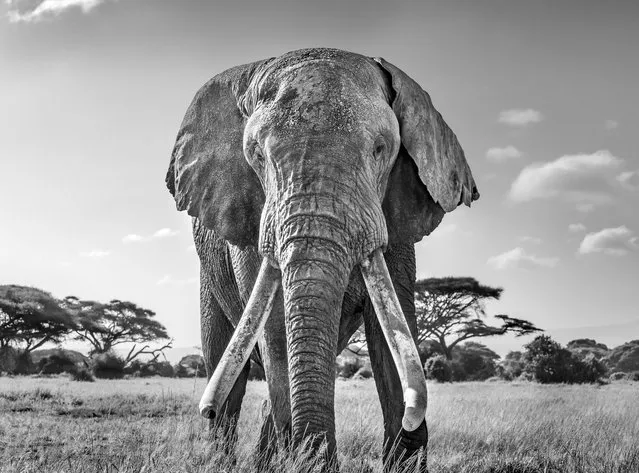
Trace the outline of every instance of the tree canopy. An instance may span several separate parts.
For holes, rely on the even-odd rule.
[[[495,315],[501,322],[500,326],[489,325],[483,320],[486,316],[485,305],[486,300],[498,300],[504,289],[480,284],[476,279],[469,277],[424,278],[416,282],[415,301],[418,334],[417,339],[418,345],[428,339],[434,339],[439,343],[446,358],[452,359],[452,349],[460,343],[469,339],[513,333],[519,336],[542,331],[533,324],[525,320],[511,317],[503,314]]]
[[[124,362],[128,363],[141,354],[159,355],[163,349],[170,347],[170,342],[160,349],[150,349],[147,343],[159,340],[168,340],[169,336],[164,326],[154,318],[156,314],[151,310],[140,307],[132,302],[113,300],[107,303],[79,299],[75,297],[66,297],[63,304],[77,316],[78,326],[74,329],[75,339],[87,342],[91,345],[90,355],[107,353],[117,346],[126,343],[134,343]],[[140,349],[137,344],[144,344]]]
[[[496,374],[496,364],[500,357],[498,354],[484,345],[476,342],[468,341],[455,347],[453,351],[453,357],[452,372],[454,381],[472,381],[488,379]]]
[[[613,371],[620,372],[628,372],[639,371],[639,340],[634,340],[614,348],[604,359],[606,363]]]
[[[584,358],[589,355],[593,355],[596,359],[602,359],[610,353],[610,349],[605,344],[596,342],[594,339],[577,339],[569,342],[565,347],[579,357]]]
[[[33,287],[13,285],[2,285],[0,289],[0,347],[15,345],[20,346],[25,352],[30,352],[48,342],[60,343],[78,323],[72,313],[64,307],[60,301],[47,292]]]
[[[571,351],[563,347],[546,335],[539,335],[532,341],[524,346],[524,352],[523,359],[525,363],[524,370],[532,375],[537,382],[544,383],[594,383],[606,372],[605,366],[591,353],[582,359]]]

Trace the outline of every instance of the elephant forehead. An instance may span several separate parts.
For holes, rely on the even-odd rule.
[[[332,55],[332,50],[318,50],[330,52],[323,54],[305,54],[274,61],[255,86],[266,122],[277,126],[281,130],[300,130],[300,127],[315,132],[334,132],[353,133],[376,112],[380,104],[386,104],[383,80],[376,67],[368,58],[340,51]]]
[[[367,81],[369,86],[378,86],[383,83],[383,78],[375,62],[371,59],[362,55],[345,51],[327,48],[311,48],[291,52],[274,59],[266,65],[262,78],[270,77],[277,82],[284,82],[292,75],[314,73],[325,74],[325,79],[330,80],[332,75],[337,78],[340,76],[345,77],[349,75],[361,81],[358,87],[365,87]]]
[[[362,102],[359,91],[343,78],[331,71],[321,70],[308,70],[304,69],[291,74],[285,81],[281,82],[277,95],[271,104],[272,118],[281,126],[285,128],[292,128],[307,127],[314,131],[326,130],[341,131],[348,133],[353,132],[358,120],[366,111],[366,104]]]

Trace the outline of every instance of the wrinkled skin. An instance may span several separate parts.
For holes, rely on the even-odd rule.
[[[218,363],[249,298],[262,257],[281,270],[282,289],[253,355],[264,365],[269,388],[270,412],[266,415],[260,441],[262,451],[268,455],[277,441],[297,444],[310,435],[316,444],[327,442],[327,468],[335,467],[334,361],[354,331],[363,322],[384,419],[384,461],[390,467],[411,458],[427,446],[426,422],[411,432],[402,429],[403,401],[398,373],[358,269],[371,252],[382,247],[392,282],[411,333],[415,335],[414,291],[415,271],[414,243],[435,229],[446,212],[479,197],[458,140],[429,102],[430,98],[405,74],[387,62],[337,50],[310,49],[232,69],[214,78],[198,92],[185,118],[177,139],[166,181],[180,208],[194,217],[193,233],[201,263],[201,313],[202,341],[209,377]],[[248,374],[248,363],[228,397],[224,416],[216,418],[235,436],[234,423],[238,416]],[[425,470],[425,454],[420,468]]]

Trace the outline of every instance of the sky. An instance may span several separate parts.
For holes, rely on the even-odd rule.
[[[639,156],[635,142],[639,126],[639,4],[635,1],[351,1],[250,1],[214,2],[179,0],[1,0],[0,19],[0,284],[33,285],[62,298],[68,295],[97,300],[128,299],[155,311],[179,347],[199,346],[199,264],[191,241],[189,217],[178,211],[163,182],[178,127],[195,91],[212,76],[230,67],[306,47],[333,47],[385,58],[415,79],[429,94],[463,146],[482,198],[471,206],[447,214],[439,228],[416,246],[418,277],[471,276],[486,284],[505,288],[501,300],[487,304],[488,314],[506,314],[532,321],[561,343],[584,336],[614,346],[639,337],[639,313],[636,302],[639,283]],[[486,343],[502,355],[531,339],[504,337]]]

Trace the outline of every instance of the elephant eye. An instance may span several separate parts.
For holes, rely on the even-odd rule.
[[[374,157],[379,160],[382,156],[385,150],[385,143],[382,141],[378,141],[375,145],[374,152]]]

